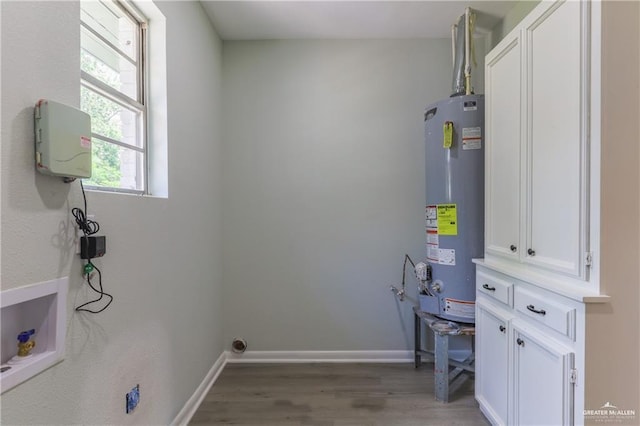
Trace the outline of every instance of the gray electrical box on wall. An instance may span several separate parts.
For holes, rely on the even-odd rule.
[[[35,147],[36,167],[39,172],[49,175],[76,178],[90,178],[92,169],[91,140],[91,120],[89,115],[76,108],[59,103],[42,99],[35,105]]]

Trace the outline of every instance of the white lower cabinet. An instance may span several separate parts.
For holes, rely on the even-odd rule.
[[[513,333],[512,347],[513,359],[513,424],[538,426],[545,425],[573,425],[573,385],[574,353],[568,348],[544,334],[525,330],[517,325],[518,320],[514,320],[512,329]]]
[[[511,425],[552,426],[581,424],[582,418],[574,422],[575,402],[574,388],[577,375],[576,364],[576,343],[575,320],[578,309],[572,301],[503,274],[480,268],[477,274],[476,325],[476,373],[475,394],[482,411],[493,425]],[[501,297],[506,292],[514,295],[514,299]]]
[[[476,360],[482,360],[482,362],[476,361],[476,374],[475,391],[476,397],[484,413],[493,424],[508,425],[508,394],[509,336],[510,332],[509,317],[504,311],[487,302],[480,296],[476,302]]]

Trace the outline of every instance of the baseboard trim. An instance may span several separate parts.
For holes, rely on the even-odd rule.
[[[337,363],[406,363],[415,361],[413,351],[399,350],[378,350],[376,351],[247,351],[241,354],[237,354],[232,352],[227,352],[227,363],[305,363],[314,362]]]
[[[187,425],[199,407],[205,397],[215,382],[227,363],[227,352],[223,352],[216,361],[200,384],[171,423],[171,425]]]

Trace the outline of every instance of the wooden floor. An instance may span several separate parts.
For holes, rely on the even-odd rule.
[[[473,395],[473,380],[469,380],[451,399],[447,405],[434,400],[434,381],[432,364],[425,364],[419,369],[414,369],[413,364],[333,364],[315,363],[306,364],[228,364],[193,417],[190,425],[201,425],[290,426],[297,425],[336,426],[414,426],[437,425],[489,425],[480,411]]]

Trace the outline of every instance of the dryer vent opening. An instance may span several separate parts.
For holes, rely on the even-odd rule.
[[[242,353],[246,351],[247,345],[246,341],[244,339],[240,338],[234,338],[233,342],[232,343],[232,351],[236,353]]]

